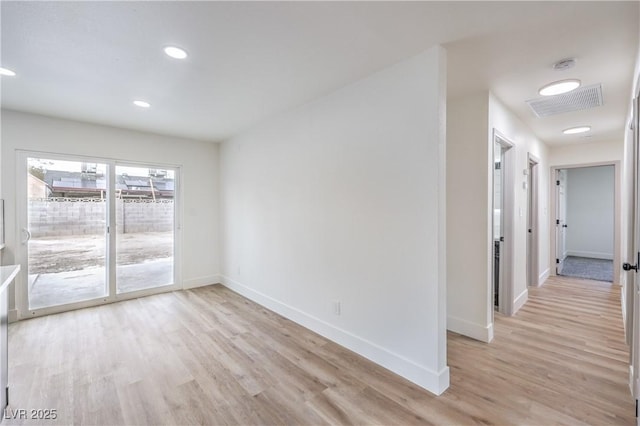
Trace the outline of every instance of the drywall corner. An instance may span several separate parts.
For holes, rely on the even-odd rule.
[[[487,315],[487,304],[490,299],[488,282],[490,275],[488,258],[490,249],[488,222],[490,224],[488,195],[490,182],[487,164],[490,154],[486,136],[488,132],[488,91],[469,96],[447,100],[447,157],[446,162],[447,196],[447,326],[449,330],[483,341],[488,341],[486,329],[491,322],[491,317]]]

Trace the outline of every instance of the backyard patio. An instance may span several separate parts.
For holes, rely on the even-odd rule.
[[[33,238],[29,241],[29,308],[34,309],[104,297],[108,294],[105,267],[106,239],[104,235],[75,235],[71,236],[45,237]],[[173,284],[173,232],[140,232],[140,233],[117,234],[116,255],[116,284],[118,293],[125,293],[155,287]]]

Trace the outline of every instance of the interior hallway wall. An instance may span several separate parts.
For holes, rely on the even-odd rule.
[[[491,197],[492,172],[487,164],[493,161],[490,146],[487,140],[488,128],[488,96],[485,91],[472,96],[461,98],[448,99],[447,106],[447,326],[449,330],[486,342],[493,338],[492,318],[486,307],[491,297],[489,284],[491,280],[491,220],[492,216]]]
[[[224,143],[221,149],[221,193],[224,264],[224,285],[362,355],[437,394],[448,387],[449,370],[446,365],[444,124],[445,120],[445,52],[437,47],[380,71],[321,98],[276,117]]]
[[[548,175],[543,172],[548,166],[548,147],[535,137],[532,132],[491,93],[483,92],[470,96],[448,100],[447,145],[447,279],[447,325],[450,330],[486,342],[493,338],[493,318],[492,269],[493,265],[492,242],[493,193],[492,178],[494,163],[492,153],[494,128],[515,145],[515,181],[512,187],[504,189],[512,192],[514,217],[513,300],[508,301],[515,313],[526,301],[528,297],[526,285],[527,245],[527,192],[523,185],[527,177],[521,172],[528,167],[528,153],[539,159],[539,201],[538,205],[539,281],[543,282],[549,274],[548,251]]]
[[[549,166],[557,166],[605,162],[622,161],[624,154],[623,140],[616,140],[614,141],[609,141],[590,143],[581,143],[556,146],[552,146],[549,151]]]
[[[513,267],[513,300],[508,302],[512,304],[512,312],[517,312],[528,299],[527,280],[527,225],[528,193],[525,184],[527,176],[522,172],[528,168],[528,153],[539,159],[538,170],[538,227],[537,231],[538,243],[538,284],[541,285],[549,275],[550,267],[549,260],[549,236],[547,231],[549,224],[549,209],[548,198],[549,178],[547,172],[549,165],[549,150],[546,144],[539,140],[527,126],[513,113],[505,107],[499,99],[490,93],[489,98],[489,128],[488,139],[492,140],[494,129],[514,144],[515,148],[514,182],[512,188],[504,188],[513,192],[513,210],[514,214],[513,223],[514,240]]]
[[[602,166],[598,167],[591,167],[567,169],[567,236],[567,255],[603,259],[613,259],[614,253],[614,196],[615,178],[613,166]]]

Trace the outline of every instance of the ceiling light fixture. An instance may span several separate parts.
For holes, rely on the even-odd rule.
[[[188,56],[186,51],[180,48],[173,46],[168,46],[164,48],[164,52],[169,56],[176,59],[184,59]]]
[[[567,80],[563,80],[554,82],[546,85],[539,90],[539,94],[543,96],[552,96],[562,94],[569,92],[578,88],[581,84],[580,80],[574,79]]]
[[[148,102],[140,100],[136,100],[132,102],[134,103],[133,104],[139,107],[144,108],[148,108],[151,106]]]
[[[0,67],[0,75],[9,76],[16,76],[16,73],[13,71],[9,69]]]
[[[564,135],[565,134],[575,134],[587,132],[591,130],[591,126],[577,126],[579,127],[574,127],[563,130]]]

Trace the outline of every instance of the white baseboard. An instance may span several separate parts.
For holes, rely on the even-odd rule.
[[[577,251],[571,250],[567,252],[567,256],[571,256],[582,257],[600,259],[613,260],[613,254],[611,253],[597,252],[581,251]]]
[[[221,275],[210,275],[212,276],[207,276],[183,281],[183,290],[191,289],[204,286],[221,283]]]
[[[528,298],[528,291],[526,288],[520,295],[515,298],[513,305],[513,314],[514,314],[527,302]]]
[[[18,320],[18,313],[17,309],[12,309],[8,311],[8,322],[10,323],[17,322]]]
[[[447,319],[447,330],[487,343],[489,343],[493,338],[493,324],[486,326],[470,322],[466,320],[449,316]]]
[[[552,269],[548,268],[541,274],[540,275],[538,281],[538,287],[542,286],[550,276],[551,270]]]
[[[443,393],[449,386],[449,368],[447,367],[438,372],[429,369],[390,351],[376,344],[330,324],[322,320],[252,289],[225,276],[221,276],[221,281],[223,285],[237,293],[335,342],[382,366],[411,381],[436,395]]]

